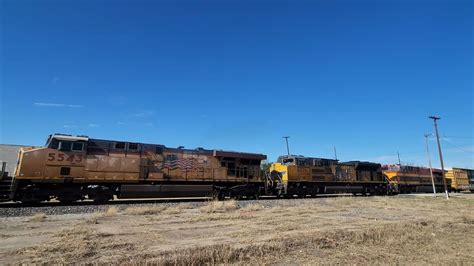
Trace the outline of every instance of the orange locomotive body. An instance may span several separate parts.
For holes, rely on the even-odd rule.
[[[388,165],[382,165],[383,172],[387,177],[391,184],[397,186],[400,193],[423,192],[433,192],[433,183],[431,177],[430,169],[429,168],[414,166],[410,166],[395,164]],[[443,179],[442,170],[433,168],[432,171],[434,184],[437,191],[444,191],[444,186]],[[448,188],[449,186],[449,179],[448,182]]]
[[[170,148],[162,145],[94,139],[83,136],[75,136],[56,134],[48,138],[46,147],[22,149],[20,152],[11,191],[12,200],[24,202],[37,202],[55,198],[64,202],[68,202],[88,198],[98,201],[107,201],[115,196],[119,198],[137,198],[187,196],[211,196],[221,197],[234,194],[242,194],[246,196],[258,195],[263,176],[260,166],[261,161],[266,159],[266,155],[216,150],[198,149]]]

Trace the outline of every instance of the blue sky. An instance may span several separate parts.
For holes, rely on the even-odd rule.
[[[216,148],[264,153],[272,160],[287,151],[282,136],[289,135],[291,153],[322,157],[333,157],[333,146],[337,147],[339,160],[369,160],[384,163],[396,163],[398,150],[403,163],[426,164],[423,133],[433,133],[431,114],[439,114],[443,148],[447,166],[474,167],[473,40],[473,5],[470,1],[173,1],[23,1],[1,0],[1,61],[1,115],[0,143],[43,145],[48,134],[55,132],[88,135],[95,138],[119,139],[177,146]],[[432,160],[439,166],[434,140],[430,140]]]

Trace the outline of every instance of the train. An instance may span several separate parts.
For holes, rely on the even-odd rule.
[[[87,137],[62,134],[53,134],[48,137],[45,147],[33,147],[20,149],[14,174],[9,183],[9,189],[1,193],[2,198],[24,203],[37,203],[54,199],[66,203],[87,199],[97,202],[105,202],[115,198],[149,198],[206,196],[218,199],[230,198],[257,198],[264,195],[290,197],[298,196],[302,197],[338,191],[368,194],[386,194],[389,183],[382,175],[380,164],[364,162],[350,162],[340,163],[336,160],[309,158],[301,156],[280,156],[278,162],[272,164],[269,172],[261,169],[262,161],[267,159],[266,155],[254,153],[203,149],[205,148],[187,149],[183,147],[172,148],[159,144],[153,144],[97,139]]]
[[[313,197],[319,194],[338,193],[348,193],[364,195],[390,195],[431,190],[431,179],[428,168],[393,165],[383,165],[374,162],[356,161],[341,162],[334,159],[307,157],[300,155],[282,155],[266,169],[261,168],[267,158],[265,154],[198,148],[189,150],[182,147],[173,148],[163,145],[89,138],[89,136],[60,134],[49,134],[45,147],[29,147],[20,149],[14,173],[11,177],[4,175],[0,183],[0,200],[34,204],[45,201],[56,200],[67,203],[88,199],[100,204],[113,199],[187,197],[211,197],[218,200],[228,198],[243,199],[256,199],[262,196],[271,196],[288,198],[297,197]],[[433,173],[437,189],[442,190],[442,171],[434,168]],[[455,175],[456,183],[459,178],[458,170]]]

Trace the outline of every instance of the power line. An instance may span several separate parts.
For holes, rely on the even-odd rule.
[[[460,147],[456,145],[455,145],[449,141],[447,140],[442,140],[445,142],[449,144],[456,149],[457,149],[464,152],[469,153],[474,153],[473,151],[466,150],[461,147]]]
[[[474,137],[457,136],[448,136],[444,135],[443,138],[450,138],[465,139],[474,139]]]

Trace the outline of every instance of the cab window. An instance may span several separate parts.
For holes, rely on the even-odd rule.
[[[84,145],[84,143],[80,142],[61,141],[60,141],[59,143],[59,147],[58,149],[62,151],[83,151]]]
[[[72,147],[72,143],[68,141],[60,141],[59,144],[59,150],[64,151],[70,151]]]
[[[74,142],[72,145],[72,151],[83,151],[84,145],[84,143],[78,142]]]
[[[136,143],[128,143],[128,150],[138,150],[138,144]]]
[[[308,160],[303,158],[301,159],[297,159],[297,165],[302,166],[307,166],[308,164]]]
[[[115,149],[125,149],[125,143],[123,142],[116,142],[115,145]]]

